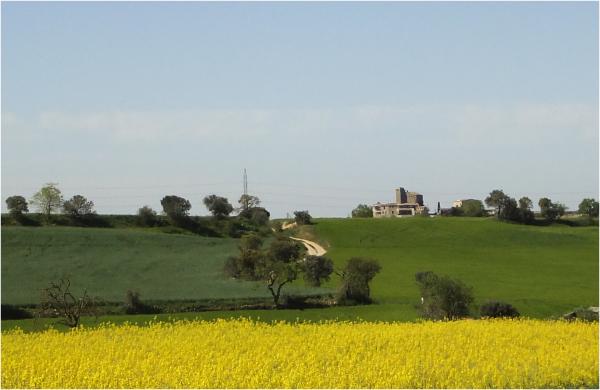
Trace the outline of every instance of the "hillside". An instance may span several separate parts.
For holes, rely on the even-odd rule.
[[[232,280],[225,277],[222,270],[226,257],[237,253],[237,239],[209,238],[192,235],[168,234],[136,229],[111,229],[60,227],[38,228],[16,227],[2,227],[2,303],[17,304],[38,303],[40,294],[39,290],[65,274],[70,275],[75,288],[86,287],[91,295],[96,295],[108,301],[122,302],[128,289],[140,291],[142,299],[166,300],[253,297],[268,297],[268,292],[262,284]]]
[[[482,218],[406,218],[402,219],[318,219],[307,233],[329,247],[329,255],[339,267],[351,256],[363,256],[379,259],[383,269],[375,279],[372,288],[372,296],[381,304],[382,318],[405,317],[400,313],[415,313],[414,305],[419,301],[419,293],[414,280],[414,273],[428,270],[458,278],[474,288],[474,293],[479,304],[488,299],[503,300],[512,303],[525,315],[543,317],[561,314],[577,306],[598,305],[598,227],[572,227],[557,225],[545,227],[510,224]]]

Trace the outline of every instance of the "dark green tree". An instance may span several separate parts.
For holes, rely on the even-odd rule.
[[[179,224],[188,218],[188,213],[191,208],[191,204],[188,200],[178,196],[172,195],[163,197],[161,203],[164,212],[175,225]]]
[[[315,287],[319,287],[323,281],[328,281],[333,271],[333,261],[327,257],[310,255],[305,257],[301,264],[301,268],[303,272],[304,280],[306,284]]]
[[[28,204],[25,198],[22,196],[15,195],[17,196],[11,196],[6,199],[6,203],[10,214],[16,217],[28,212]]]
[[[295,221],[298,225],[310,225],[312,222],[312,218],[308,211],[304,210],[306,211],[294,211]]]
[[[555,221],[565,214],[566,208],[563,204],[558,203],[554,203],[548,198],[541,198],[538,203],[540,209],[540,213],[543,218],[549,222]]]
[[[519,218],[521,222],[528,224],[533,222],[535,218],[533,211],[531,209],[533,205],[532,201],[527,197],[523,197],[518,200],[519,208]]]
[[[342,284],[338,293],[338,302],[342,303],[371,303],[370,292],[370,288],[369,284],[376,275],[382,269],[377,260],[358,257],[354,257],[349,259],[344,269],[338,273],[341,277]]]
[[[486,197],[484,201],[487,206],[492,207],[496,210],[496,211],[497,216],[500,212],[502,207],[505,203],[507,197],[502,190],[493,190],[488,197]]]
[[[227,198],[218,196],[213,194],[208,196],[204,198],[203,202],[207,208],[215,218],[224,218],[228,216],[233,210],[233,206],[228,202]]]
[[[415,278],[421,293],[421,304],[420,308],[421,314],[424,318],[438,320],[451,320],[469,316],[470,312],[469,307],[473,301],[472,289],[459,280],[453,279],[446,276],[439,276],[430,271],[416,273]]]

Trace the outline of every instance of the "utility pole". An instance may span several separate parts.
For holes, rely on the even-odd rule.
[[[247,176],[246,170],[244,167],[243,180],[243,206],[244,210],[247,210],[249,205],[248,202],[249,202],[248,195]]]

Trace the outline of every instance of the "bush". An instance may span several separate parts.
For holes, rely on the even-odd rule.
[[[312,218],[308,211],[304,210],[306,211],[294,211],[295,218],[295,222],[299,225],[308,225],[312,224]]]
[[[366,304],[371,303],[369,282],[380,272],[381,268],[377,260],[354,257],[349,259],[344,269],[341,273],[342,280],[342,284],[338,293],[338,302],[342,304],[348,304],[357,303]]]
[[[138,292],[129,290],[126,294],[125,307],[125,314],[157,314],[162,311],[157,307],[148,305],[142,302]]]
[[[483,304],[480,308],[480,313],[481,317],[496,318],[501,318],[505,317],[512,318],[519,317],[520,314],[517,309],[510,304],[502,302],[494,301],[490,301]]]
[[[145,227],[154,227],[157,223],[157,214],[153,209],[148,206],[143,206],[138,210],[137,219],[137,225]]]
[[[249,221],[256,226],[264,226],[268,224],[270,216],[270,213],[265,209],[261,207],[253,207],[244,210],[240,212],[239,216]]]
[[[599,322],[599,315],[598,311],[592,310],[592,308],[585,308],[579,307],[573,311],[563,316],[564,319],[569,320],[578,320],[588,322]]]
[[[421,301],[420,310],[422,317],[435,320],[456,319],[470,316],[469,307],[473,300],[472,289],[459,280],[455,280],[445,276],[439,276],[430,271],[416,273],[415,278],[421,292]]]
[[[360,204],[351,212],[352,218],[369,218],[373,217],[373,213],[372,208],[365,204]]]

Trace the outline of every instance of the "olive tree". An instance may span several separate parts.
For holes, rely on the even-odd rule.
[[[161,201],[164,213],[168,216],[172,223],[176,225],[180,225],[187,220],[189,210],[191,209],[191,205],[188,200],[178,196],[172,195],[163,197]]]
[[[207,208],[213,215],[216,218],[224,218],[228,216],[233,210],[233,206],[229,203],[227,198],[218,196],[213,194],[213,195],[206,196],[203,200],[203,202]]]
[[[303,259],[305,250],[302,244],[289,238],[280,236],[275,238],[266,249],[262,249],[263,241],[258,235],[251,233],[242,237],[240,245],[240,252],[238,256],[230,257],[225,264],[225,272],[230,276],[247,280],[263,281],[272,297],[275,309],[281,307],[280,301],[284,287],[298,279],[299,275],[304,274],[306,283],[310,285],[319,285],[323,281],[327,280],[334,269],[331,260],[314,256]]]

